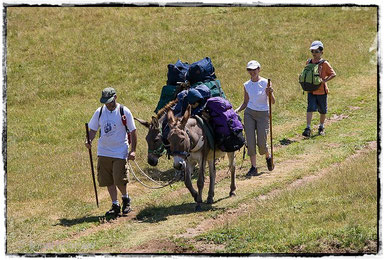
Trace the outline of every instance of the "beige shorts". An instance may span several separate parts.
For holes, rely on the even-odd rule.
[[[127,172],[126,159],[113,158],[109,157],[98,156],[97,175],[98,182],[100,187],[104,187],[114,185],[123,185],[127,184],[129,180]]]
[[[268,151],[267,138],[269,131],[269,111],[256,111],[246,107],[244,114],[244,125],[248,150],[248,156],[252,156],[256,154],[256,143],[258,148],[260,156],[264,154]]]

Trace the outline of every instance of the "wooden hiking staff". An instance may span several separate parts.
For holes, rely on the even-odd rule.
[[[89,148],[89,152],[91,168],[93,181],[94,188],[96,199],[96,203],[98,208],[99,206],[97,191],[95,179],[95,175],[94,171],[92,155],[91,148]],[[86,132],[87,142],[89,145],[90,143],[89,132],[88,123],[85,123]]]
[[[271,156],[272,166],[273,164],[273,152],[272,135],[272,106],[271,97],[272,93],[270,91],[269,93],[269,114],[270,128],[270,132],[271,148]],[[268,86],[266,87],[270,87],[270,81],[272,80],[268,79]]]

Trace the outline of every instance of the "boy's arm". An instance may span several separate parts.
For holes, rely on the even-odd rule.
[[[325,67],[326,71],[326,76],[322,79],[324,83],[325,82],[332,80],[335,76],[336,78],[336,74],[335,72],[328,62],[324,62]]]

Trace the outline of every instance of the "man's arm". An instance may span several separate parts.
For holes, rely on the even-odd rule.
[[[92,145],[91,147],[92,142],[96,135],[97,131],[90,129],[89,132],[89,139],[90,143],[87,142],[87,140],[85,140],[85,146],[89,149],[91,149]]]
[[[137,143],[137,134],[136,129],[134,130],[129,134],[131,134],[132,142],[130,146],[130,151],[128,156],[128,160],[135,160],[135,154]]]

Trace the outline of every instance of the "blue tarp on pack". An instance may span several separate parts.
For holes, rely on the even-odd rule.
[[[179,60],[174,64],[168,64],[167,85],[177,85],[177,82],[185,82],[187,72],[190,66],[188,63],[184,63],[180,60]]]
[[[192,63],[189,68],[186,75],[186,79],[190,82],[191,85],[197,82],[202,81],[200,82],[211,81],[215,79],[216,79],[215,70],[211,60],[209,57],[207,57],[199,61]]]

